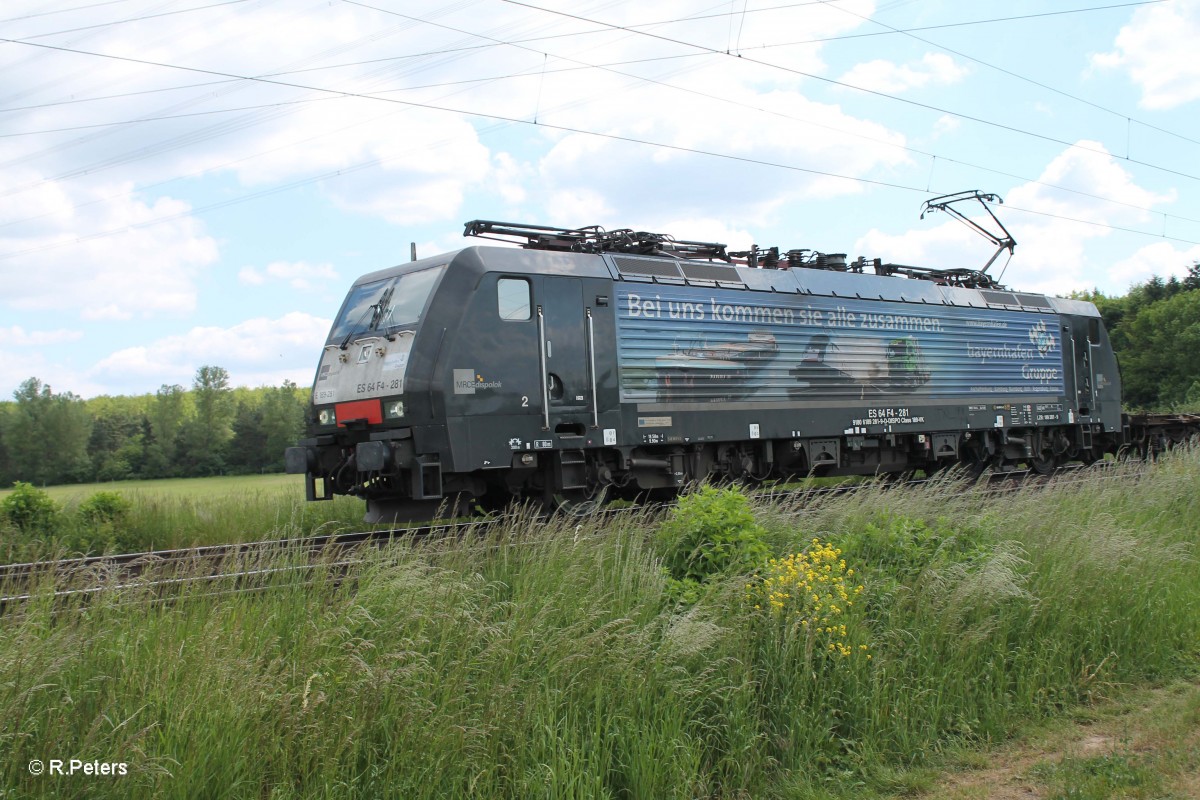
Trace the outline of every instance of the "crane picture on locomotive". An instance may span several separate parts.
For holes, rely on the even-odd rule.
[[[1147,449],[1194,432],[1196,419],[1134,417],[1122,413],[1118,366],[1103,323],[1090,302],[1006,290],[986,273],[994,260],[1016,244],[987,206],[996,196],[967,192],[929,201],[924,209],[954,213],[998,246],[984,269],[934,270],[800,250],[758,249],[732,254],[722,245],[629,230],[567,229],[476,220],[466,224],[465,236],[520,243],[521,247],[474,246],[363,275],[350,289],[319,358],[305,439],[286,451],[287,472],[304,475],[310,501],[350,494],[366,500],[368,521],[421,518],[529,498],[550,504],[588,504],[610,495],[674,489],[705,478],[755,480],[812,474],[855,475],[938,469],[955,464],[1004,470],[1023,464],[1044,473],[1069,460],[1092,461],[1129,445]],[[978,224],[954,207],[966,200],[983,205],[999,234]]]

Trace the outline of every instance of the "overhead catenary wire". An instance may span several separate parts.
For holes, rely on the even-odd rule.
[[[217,7],[239,4],[251,1],[249,0],[222,0],[207,5],[150,14],[118,20],[44,33],[23,37],[22,41],[29,41],[35,39],[70,34],[131,23],[211,9]]]
[[[1097,6],[1081,9],[1063,10],[1052,12],[1046,12],[1039,14],[1025,15],[987,20],[983,20],[968,22],[953,23],[950,25],[957,25],[978,24],[995,21],[1006,21],[1016,19],[1023,19],[1036,17],[1057,15],[1071,13],[1078,13],[1088,11],[1103,10],[1113,8],[1119,8],[1134,5],[1146,5],[1154,3],[1163,2],[1163,0],[1140,0],[1140,2],[1126,3],[1109,6]],[[550,38],[555,38],[559,36],[574,36],[581,35],[588,32],[573,32],[565,34],[555,34],[554,36],[542,37],[535,37],[528,39],[509,41],[502,40],[491,37],[484,37],[489,40],[490,44],[481,46],[484,47],[499,46],[503,45],[518,46],[523,42],[536,41],[544,40]],[[635,28],[649,27],[696,19],[701,19],[720,15],[699,15],[695,16],[675,19],[627,26],[616,26],[623,30],[627,30],[631,32],[637,32]],[[383,9],[350,0],[344,0],[351,4],[373,9],[385,13],[393,14],[408,19],[427,24],[438,24],[431,21],[405,15],[387,9]],[[790,4],[783,6],[775,6],[764,9],[755,9],[752,13],[770,10],[775,10],[783,8],[788,8],[800,6],[819,5],[826,5],[830,0],[809,0],[809,2],[802,3]],[[918,29],[898,29],[890,26],[886,26],[889,32],[906,34],[913,30],[923,30],[932,27],[948,27],[946,26],[928,26]],[[282,75],[297,74],[306,70],[291,70],[289,71],[270,73],[261,77],[277,77]],[[654,60],[678,57],[676,56],[661,56],[654,59],[641,59],[638,63],[643,63]],[[349,65],[334,65],[332,66],[310,68],[320,70],[337,68],[340,66],[351,66]],[[926,153],[912,148],[912,152],[917,152],[933,158],[934,154]],[[365,62],[354,62],[354,64],[359,64],[372,63],[380,60],[374,60]],[[1167,132],[1184,139],[1188,138],[1168,131]],[[0,109],[0,114],[6,111],[15,110],[17,109]],[[468,32],[463,32],[473,36],[483,36],[480,34],[475,34]],[[642,80],[651,80],[638,76],[629,75]],[[23,108],[40,107],[45,107],[45,105],[29,106]],[[1070,144],[1060,140],[1056,140],[1060,143],[1070,146]],[[445,27],[452,30],[459,30],[443,25],[439,27]],[[869,19],[856,14],[855,15],[862,19]],[[67,102],[83,102],[83,99],[78,101],[64,101]],[[37,38],[35,37],[27,37],[27,39],[17,41],[26,41],[30,38]],[[1117,112],[1106,109],[1115,114],[1121,113]],[[400,56],[399,58],[405,58],[410,56]],[[658,82],[662,85],[671,85]],[[706,47],[706,51],[712,49]],[[730,11],[731,20],[733,15]],[[829,37],[832,38],[843,38],[841,37]],[[826,41],[824,40],[812,40],[815,41]],[[957,162],[966,164],[968,162]],[[599,66],[597,65],[586,65],[589,66]],[[559,56],[559,58],[567,58],[565,57]],[[628,73],[618,73],[622,75]],[[1080,102],[1090,102],[1084,100]],[[953,114],[955,112],[945,112]],[[463,49],[472,49],[470,48],[460,48]],[[602,24],[597,22],[593,24]],[[875,23],[882,25],[884,23]],[[575,62],[579,64],[584,62]],[[954,159],[945,159],[952,161]],[[107,23],[110,24],[118,24],[116,23]],[[873,22],[875,20],[867,20]],[[1073,97],[1072,95],[1067,95]]]
[[[624,30],[670,43],[793,74],[840,87],[846,88],[1003,130],[1071,148],[1107,155],[1111,155],[1106,151],[1088,147],[1052,136],[1030,131],[1000,122],[943,108],[935,105],[852,84],[806,71],[758,59],[746,57],[743,53],[731,54],[708,46],[643,31],[637,31],[628,27],[602,21],[517,0],[500,0],[504,3],[577,20],[616,30]],[[1137,159],[1125,158],[1129,162],[1192,180],[1200,181],[1200,176]]]
[[[945,161],[991,172],[1035,184],[1150,213],[1165,213],[1139,205],[1012,174],[905,145],[788,114],[748,103],[716,96],[710,93],[634,74],[611,69],[611,65],[593,65],[566,56],[556,56],[561,59],[582,65],[576,69],[591,68],[602,69],[623,76],[671,89],[728,103],[737,106],[776,116],[807,125],[874,142],[885,146],[898,148],[934,159],[941,158]],[[524,46],[519,42],[503,42],[486,35],[471,32],[441,23],[421,20],[427,24],[455,32],[479,37],[501,44],[505,44],[535,53],[540,52]],[[358,0],[342,0],[347,3],[407,19],[420,20],[418,18],[388,9],[379,8]],[[1179,215],[1169,214],[1172,219],[1200,223],[1200,219],[1195,219]],[[816,0],[816,4],[825,5],[830,0]],[[641,61],[655,61],[660,57]],[[1155,3],[1163,0],[1148,0]],[[543,66],[542,75],[546,72]]]
[[[870,17],[865,16],[828,0],[822,0],[823,3],[840,12],[885,28],[890,32],[900,34],[1002,73],[1020,81],[1025,82],[1122,119],[1160,132],[1194,144],[1200,144],[1200,140],[1131,117],[1125,112],[1119,111],[1026,76],[937,42],[918,36],[911,30],[902,30]],[[1062,12],[1048,12],[1039,16],[1049,16]],[[1123,7],[1128,4],[1103,8]],[[1150,0],[1156,3],[1166,0]],[[1129,149],[1127,144],[1126,152],[1128,156]]]
[[[743,49],[769,49],[917,32],[1015,21],[1160,3],[1169,0],[1139,0],[1135,2],[984,19],[862,33],[829,36],[796,41],[755,45]],[[530,37],[508,41],[492,40],[485,44],[454,47],[338,64],[268,73],[264,73],[261,77],[279,77],[315,71],[323,71],[400,60],[488,49],[501,46],[546,42],[553,39],[578,37],[606,33],[602,28]],[[2,113],[97,101],[145,94],[201,87],[222,82],[217,81],[133,92],[84,98],[73,97],[53,102],[0,109]],[[632,32],[642,28],[735,15],[729,12],[722,14],[699,15],[627,25],[623,27]],[[614,65],[700,57],[708,53],[684,53],[614,62],[608,66]],[[829,0],[811,0],[807,2],[753,9],[748,9],[746,13],[757,13],[799,7],[825,4]],[[1186,138],[1175,132],[1160,129],[1169,134]],[[127,0],[112,0],[119,3]]]
[[[346,92],[317,87],[267,80],[260,77],[243,76],[226,73],[220,73],[212,71],[174,65],[143,61],[139,62],[179,69],[183,69],[217,75],[225,76],[231,81],[256,81],[272,83],[319,92],[326,92],[336,95],[350,97],[354,97],[400,103],[406,105],[450,112],[496,119],[514,123],[525,124],[526,120],[486,114],[466,109],[452,109],[425,103],[413,103],[408,101],[398,100],[360,93]],[[733,157],[739,160],[796,170],[868,184],[872,184],[913,191],[926,191],[915,187],[903,186],[903,185],[838,174],[824,171],[807,169],[796,165],[784,165],[762,160]],[[609,137],[640,144],[658,147],[671,147],[670,145],[637,139],[632,137]],[[718,153],[696,149],[676,148],[720,158],[731,158],[726,154]],[[601,135],[591,131],[560,126],[549,126],[572,132],[589,135]],[[1145,233],[1131,229],[1119,228],[1101,223],[1095,223],[1084,220],[1074,220],[1074,221],[1098,225],[1116,230],[1124,230],[1135,233]],[[123,57],[115,57],[123,60],[139,61],[136,59],[127,59]],[[100,55],[104,57],[114,57],[101,54],[87,54],[91,55]],[[1060,219],[1073,219],[1059,216]],[[1174,239],[1178,241],[1189,241],[1182,239]],[[1030,211],[1027,213],[1042,213]],[[67,49],[65,48],[52,48],[56,49]],[[273,106],[278,104],[270,104]],[[952,161],[954,159],[946,159]]]
[[[23,192],[49,182],[62,180],[133,162],[151,155],[159,154],[191,145],[283,115],[288,112],[277,110],[274,114],[249,115],[241,120],[221,123],[203,131],[193,131],[169,141],[143,146],[133,153],[107,155],[103,160],[84,165],[76,169],[19,185],[10,186],[0,196]],[[293,61],[291,65],[304,65],[323,57],[340,54],[363,44],[384,38],[397,31],[411,27],[413,23],[402,23],[382,30],[372,32],[349,43],[336,45],[304,58]],[[0,164],[1,168],[84,144],[106,135],[109,131],[97,131],[68,142],[50,145],[34,153],[25,153]],[[253,84],[258,78],[237,75],[234,80],[227,81],[226,92],[238,92]],[[189,108],[208,100],[209,95],[198,98],[190,98],[163,109],[167,111]],[[31,46],[94,55],[89,51],[29,42],[17,42]],[[113,57],[127,62],[132,59]]]
[[[324,96],[320,97],[287,102],[265,104],[225,109],[215,109],[207,111],[157,117],[150,117],[80,126],[62,129],[49,129],[38,131],[29,131],[6,134],[0,134],[0,138],[44,134],[65,131],[79,130],[112,125],[137,124],[146,122],[172,120],[204,115],[268,108],[284,105],[295,105],[316,102],[345,99],[339,96]],[[923,154],[923,152],[907,146],[897,144],[865,135],[839,129],[813,122],[809,120],[801,120],[782,113],[759,108],[738,102],[701,93],[705,96],[768,113],[775,113],[787,118],[826,128],[889,146],[900,147],[909,151]],[[196,172],[147,185],[122,193],[73,205],[71,209],[77,209],[105,201],[133,195],[147,188],[152,188],[169,184],[175,180],[196,177],[205,171]],[[529,72],[501,76],[485,77],[411,87],[407,87],[406,90],[411,90],[482,82],[505,78],[520,77],[533,77],[534,73]],[[31,221],[45,216],[51,212],[12,220],[0,223],[0,229],[25,222]],[[265,155],[265,152],[221,164],[210,169],[219,169],[252,159],[259,155]],[[589,68],[585,66],[575,66],[544,71],[550,73],[576,70]],[[686,89],[657,81],[645,79],[672,88],[676,88],[691,92],[695,90]],[[321,138],[333,134],[333,132],[328,132],[302,141],[310,141],[314,138]],[[1098,197],[1085,193],[1081,193],[1111,202],[1120,202]],[[235,81],[220,81],[215,83],[226,83]],[[1136,208],[1141,208],[1130,204],[1121,203]],[[1063,188],[1064,191],[1075,191]],[[25,187],[16,187],[18,190]],[[88,171],[94,171],[94,167]]]
[[[347,168],[339,169],[244,196],[214,203],[146,221],[24,249],[0,254],[0,260],[41,252],[133,230],[142,229],[245,202],[354,172],[384,163],[386,159],[373,159]],[[611,140],[730,160],[745,163],[829,177],[928,195],[929,191],[918,187],[846,175],[764,160],[658,142],[540,122],[538,126],[565,132],[593,136]],[[1005,206],[1024,213],[1090,225],[1128,233],[1194,245],[1200,242],[1054,214],[1028,209]],[[504,122],[533,125],[529,120],[457,109],[451,109],[423,104],[412,104],[420,107],[482,117]],[[933,194],[943,194],[940,189]]]
[[[206,213],[238,203],[267,196],[378,165],[385,160],[373,159],[362,163],[284,185],[135,224],[74,237],[33,247],[0,254],[0,259],[7,259],[79,243],[133,230],[147,228],[197,214]],[[540,127],[642,145],[793,171],[930,195],[927,189],[769,161],[629,137],[542,122]],[[1015,210],[1026,213],[1188,244],[1200,244],[1191,240],[1033,210],[1011,207]],[[454,109],[410,101],[388,100],[399,104],[486,118],[515,124],[531,124],[529,120],[462,109]],[[934,194],[945,193],[938,189]]]
[[[885,146],[900,148],[933,159],[940,158],[944,161],[982,170],[1066,192],[1088,197],[1134,209],[1157,214],[1164,213],[1135,204],[1065,187],[1010,173],[939,154],[926,151],[909,146],[820,123],[773,110],[734,100],[718,97],[709,93],[617,70],[611,69],[611,65],[597,65],[562,56],[555,57],[580,65],[576,67],[549,70],[544,66],[547,55],[543,52],[521,46],[520,42],[530,40],[519,40],[511,42],[480,34],[428,20],[373,6],[354,0],[346,0],[347,3],[400,17],[410,21],[434,26],[471,36],[485,38],[491,43],[489,46],[507,45],[537,53],[543,57],[542,76],[549,72],[560,72],[575,69],[602,69],[627,77],[672,89],[712,99],[788,119],[799,123],[827,129],[877,143]],[[37,133],[45,133],[84,129],[109,125],[135,124],[145,122],[236,111],[275,108],[287,105],[298,105],[308,102],[330,98],[326,97],[303,100],[262,104],[231,109],[213,110],[188,114],[159,116],[70,128],[44,130]],[[402,91],[410,91],[422,88],[429,88],[457,83],[467,83],[528,76],[531,72],[499,76],[495,76],[414,87],[407,87]],[[86,171],[90,174],[97,169],[129,162],[129,158],[111,159],[102,164],[89,166]],[[270,73],[271,77],[318,69],[326,69],[326,66],[301,70]],[[1180,215],[1166,213],[1166,217],[1182,221],[1195,222],[1200,221]],[[813,2],[792,5],[824,5],[829,0],[813,0]],[[10,188],[10,192],[21,191],[37,184],[30,184]],[[0,135],[0,138],[31,134],[36,132],[23,132]],[[638,59],[637,63],[658,60],[667,56],[650,59]],[[240,80],[254,80],[254,78],[234,78],[227,82],[234,83]],[[664,22],[625,27],[645,27],[655,24],[668,24]],[[181,143],[176,143],[176,147],[188,144],[195,140],[186,140]],[[904,33],[901,29],[889,28],[893,32]],[[252,122],[253,125],[263,120],[259,119]],[[55,179],[61,179],[68,176],[56,176]],[[210,83],[224,83],[227,81],[209,82]],[[216,134],[208,135],[217,135],[224,131],[218,130]],[[691,18],[681,18],[673,21],[678,21]],[[143,157],[144,153],[134,157],[135,158]],[[1055,14],[1068,12],[1049,12]],[[1150,0],[1150,2],[1157,2],[1160,0]],[[1075,9],[1081,11],[1090,9]],[[630,62],[615,62],[621,64]],[[208,84],[192,84],[196,85],[210,85]],[[860,15],[854,15],[866,19]]]

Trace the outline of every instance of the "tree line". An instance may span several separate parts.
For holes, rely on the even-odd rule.
[[[231,388],[228,371],[216,365],[199,367],[190,388],[163,384],[156,393],[134,396],[102,396],[85,400],[69,392],[58,393],[35,377],[27,378],[14,393],[14,400],[0,403],[0,487],[19,480],[37,485],[173,477],[189,477],[283,471],[283,451],[302,436],[310,392],[287,380],[280,387]]]
[[[1110,297],[1096,290],[1073,296],[1095,303],[1103,318],[1119,363],[1122,385],[1123,404],[1127,410],[1200,411],[1200,262],[1195,262],[1183,279],[1154,277],[1143,283],[1134,285],[1124,296]]]

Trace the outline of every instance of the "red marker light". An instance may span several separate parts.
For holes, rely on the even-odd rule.
[[[378,398],[335,404],[335,411],[338,426],[344,427],[346,422],[363,419],[369,424],[378,424],[382,422],[382,413],[381,402]]]

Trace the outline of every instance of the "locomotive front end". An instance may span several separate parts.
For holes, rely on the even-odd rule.
[[[315,375],[306,438],[284,453],[287,473],[306,475],[306,495],[309,500],[328,500],[338,493],[366,498],[369,509],[373,499],[403,497],[434,504],[441,499],[440,471],[421,456],[422,438],[427,438],[430,412],[427,388],[431,360],[425,315],[446,272],[449,257],[414,262],[364,276],[351,287],[326,340]]]

